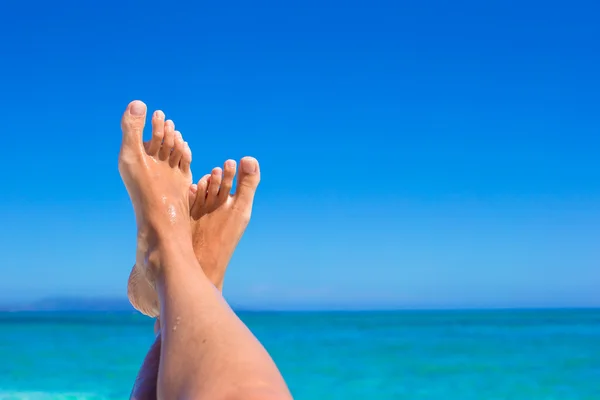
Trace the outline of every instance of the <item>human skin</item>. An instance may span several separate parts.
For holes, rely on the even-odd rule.
[[[203,271],[194,252],[190,222],[189,192],[191,183],[191,153],[188,146],[173,147],[172,152],[161,151],[157,137],[154,133],[149,145],[143,145],[142,138],[146,115],[146,107],[141,101],[130,102],[122,118],[123,141],[119,157],[119,171],[133,203],[138,231],[136,263],[157,290],[160,308],[161,326],[161,350],[157,390],[157,398],[170,400],[203,398],[219,400],[246,399],[292,399],[280,373],[268,353],[231,309]]]

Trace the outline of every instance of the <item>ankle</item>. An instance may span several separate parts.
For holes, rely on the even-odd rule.
[[[190,229],[178,229],[167,231],[158,231],[154,230],[147,232],[144,239],[148,246],[145,250],[143,255],[144,259],[143,262],[154,277],[160,275],[165,265],[174,264],[179,264],[175,260],[188,257],[194,258]]]

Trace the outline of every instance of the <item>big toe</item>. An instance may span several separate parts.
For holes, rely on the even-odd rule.
[[[122,117],[121,126],[123,133],[123,147],[134,147],[138,149],[142,149],[142,142],[147,108],[145,104],[139,100],[135,100],[130,103]]]
[[[240,161],[240,165],[236,187],[235,202],[240,209],[246,209],[249,213],[251,210],[253,201],[256,190],[260,181],[260,170],[258,162],[254,157],[245,157]]]

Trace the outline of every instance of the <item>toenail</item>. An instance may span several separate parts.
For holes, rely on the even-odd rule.
[[[256,173],[257,169],[257,164],[253,162],[244,162],[242,166],[244,172],[248,174],[252,174]]]
[[[129,111],[131,115],[136,116],[141,116],[143,115],[145,111],[145,106],[143,102],[135,100],[131,105]]]
[[[230,168],[234,168],[236,164],[235,161],[231,160],[227,160],[225,164],[226,164],[226,167]]]

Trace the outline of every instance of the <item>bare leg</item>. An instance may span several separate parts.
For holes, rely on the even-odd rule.
[[[188,164],[178,162],[175,168],[174,162],[144,149],[142,138],[146,107],[140,102],[132,102],[122,118],[123,144],[119,158],[120,172],[132,200],[138,225],[138,249],[136,263],[144,266],[144,272],[150,282],[156,282],[160,303],[162,346],[157,393],[159,398],[169,399],[192,398],[221,399],[287,399],[291,397],[283,379],[267,352],[227,305],[218,291],[203,273],[194,253],[189,222],[188,194],[191,176]]]
[[[153,400],[157,399],[157,385],[160,357],[161,340],[160,333],[158,333],[145,358],[136,378],[130,399],[135,400]],[[160,327],[158,326],[155,329],[159,331]],[[155,323],[158,325],[158,319]]]
[[[241,171],[238,177],[238,183],[235,197],[230,194],[236,170],[236,162],[228,159],[222,169],[214,168],[211,173],[202,177],[197,185],[193,185],[190,195],[192,239],[195,254],[204,272],[216,288],[222,291],[225,273],[236,246],[244,232],[250,217],[254,195],[260,179],[257,160],[246,156],[241,162]],[[159,333],[147,354],[136,379],[130,398],[138,400],[155,400],[160,358],[161,338]],[[157,319],[155,333],[159,332],[160,327]],[[137,286],[130,281],[130,288]]]

